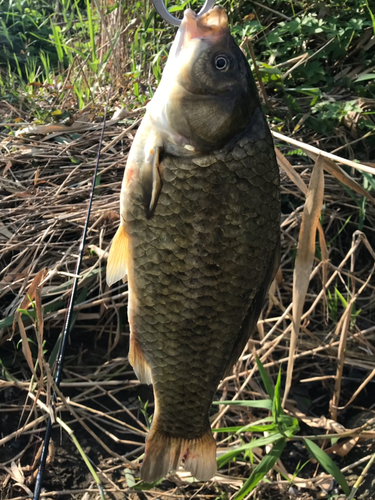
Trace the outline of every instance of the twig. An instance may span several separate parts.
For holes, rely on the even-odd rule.
[[[356,163],[354,162],[330,153],[328,153],[315,147],[296,140],[274,131],[272,131],[272,135],[276,138],[284,141],[300,148],[308,153],[311,153],[316,156],[320,155],[324,157],[329,158],[340,163],[347,165],[361,171],[369,173],[375,176],[375,168],[364,165],[360,163]],[[313,159],[317,158],[314,155]]]

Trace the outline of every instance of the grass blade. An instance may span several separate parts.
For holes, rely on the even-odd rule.
[[[264,457],[251,474],[237,494],[235,495],[234,500],[241,500],[253,490],[257,485],[266,475],[274,466],[281,455],[285,447],[286,443],[286,439],[282,439],[275,444],[268,454]]]
[[[95,37],[95,33],[93,20],[92,13],[92,8],[90,0],[87,0],[86,3],[87,6],[88,24],[90,39],[91,52],[92,56],[92,60],[91,62],[95,65],[98,63],[96,51]]]
[[[305,446],[309,452],[319,463],[328,473],[332,475],[342,488],[345,494],[349,496],[350,490],[348,485],[344,476],[339,468],[326,453],[322,450],[312,441],[308,439],[304,439]]]
[[[280,391],[281,381],[281,364],[280,366],[277,381],[275,388],[275,395],[273,400],[273,404],[272,413],[275,422],[278,422],[280,416],[284,415],[284,412],[281,405]]]
[[[62,63],[64,59],[61,36],[61,29],[60,27],[55,25],[51,19],[51,26],[53,39],[58,57],[58,60]]]
[[[250,450],[256,447],[266,446],[282,440],[285,438],[281,433],[276,433],[269,436],[257,439],[255,439],[249,443],[246,444],[228,452],[221,456],[217,460],[218,468],[220,468],[237,456],[243,452]]]
[[[258,357],[256,357],[256,361],[258,369],[262,379],[263,383],[270,398],[273,402],[274,396],[274,387],[272,382],[263,366],[263,365]],[[271,410],[272,408],[272,402],[271,404]]]

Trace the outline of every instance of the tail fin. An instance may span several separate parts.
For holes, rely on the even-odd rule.
[[[141,479],[147,482],[153,482],[163,477],[172,470],[177,470],[183,458],[184,460],[184,468],[192,474],[196,479],[205,481],[211,479],[217,471],[216,458],[216,444],[210,428],[201,438],[192,440],[176,437],[172,437],[157,430],[151,429],[150,433],[147,439],[145,456],[141,470]]]

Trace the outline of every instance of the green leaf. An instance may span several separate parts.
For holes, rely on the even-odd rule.
[[[284,436],[280,433],[276,433],[269,436],[253,440],[245,445],[239,447],[226,453],[217,459],[218,468],[220,468],[237,456],[243,452],[253,449],[255,447],[266,446],[268,445],[284,439]]]
[[[264,62],[263,62],[261,63],[260,64],[260,68],[261,70],[270,74],[275,74],[281,76],[282,76],[282,73],[279,68],[276,67],[268,64]]]
[[[375,73],[367,73],[358,77],[355,81],[355,83],[362,82],[360,81],[365,81],[375,79]]]
[[[286,439],[282,439],[275,444],[271,450],[261,461],[253,471],[242,487],[236,495],[235,494],[234,500],[241,500],[253,490],[256,486],[266,475],[275,465],[285,447],[286,443]]]
[[[375,16],[371,9],[369,5],[368,0],[366,0],[366,6],[368,10],[372,21],[372,25],[374,34],[375,36]]]
[[[252,425],[250,424],[241,428],[238,432],[238,433],[245,432],[259,432],[272,431],[277,430],[277,425],[274,423],[270,424],[262,425]]]
[[[246,432],[264,432],[264,431],[277,429],[276,425],[273,421],[273,417],[265,417],[267,418],[257,420],[257,421],[251,423],[244,426],[237,426],[220,428],[212,429],[212,432],[233,432],[237,433]]]
[[[331,474],[340,485],[346,495],[349,495],[350,489],[348,485],[344,476],[338,467],[326,453],[322,450],[312,441],[308,439],[304,439],[305,446],[309,452],[329,474]]]
[[[289,33],[293,34],[294,33],[298,30],[300,29],[300,25],[301,23],[299,18],[297,18],[285,24],[285,27]]]
[[[132,473],[131,469],[127,468],[125,468],[124,473],[127,484],[127,485],[129,488],[133,488],[136,486],[136,482]]]
[[[153,489],[156,486],[164,480],[164,478],[162,478],[154,482],[148,483],[141,481],[133,486],[132,489],[134,490],[141,491],[145,491]]]
[[[88,24],[90,39],[91,55],[92,59],[91,62],[93,66],[93,71],[98,61],[96,52],[95,33],[95,29],[92,14],[92,9],[91,5],[90,0],[86,0],[86,7],[88,20]]]
[[[281,364],[280,366],[278,376],[275,388],[273,403],[272,414],[274,418],[275,422],[277,422],[278,421],[280,416],[284,414],[281,404],[280,392],[281,380]]]
[[[10,373],[5,366],[1,358],[0,359],[0,373],[3,378],[8,381],[17,382],[17,379],[10,374]]]
[[[274,386],[262,364],[259,358],[257,356],[256,360],[257,366],[262,379],[263,383],[270,398],[272,401],[274,398]],[[272,411],[272,406],[271,409]]]
[[[266,38],[267,42],[270,44],[278,43],[282,43],[285,41],[275,32],[271,32]]]
[[[280,432],[284,432],[288,434],[288,430],[289,431],[293,434],[299,431],[299,427],[298,420],[299,419],[285,415],[281,415],[278,417],[278,421],[277,423],[279,427]]]
[[[243,426],[233,426],[231,427],[218,428],[212,429],[213,434],[214,433],[235,433],[241,431],[243,428]]]
[[[348,302],[346,300],[337,288],[335,288],[335,292],[339,298],[341,302],[345,309],[346,308],[348,307]]]
[[[51,19],[51,23],[52,35],[54,41],[57,54],[60,62],[63,62],[64,59],[63,54],[61,36],[61,28],[53,23]]]
[[[32,345],[36,346],[36,344],[32,339],[28,338],[27,339],[28,343],[32,344]],[[21,339],[17,342],[16,347],[18,349],[20,348],[18,347],[22,344],[23,340],[24,339]]]

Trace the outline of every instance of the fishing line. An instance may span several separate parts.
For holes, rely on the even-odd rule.
[[[76,276],[74,279],[64,324],[60,352],[57,363],[57,368],[55,378],[56,387],[59,388],[62,376],[62,372],[69,332],[72,319],[72,312],[78,286],[79,277],[85,244],[89,222],[90,214],[93,200],[101,150],[104,134],[107,114],[110,97],[110,92],[109,92],[106,105],[102,130],[96,159],[96,163],[92,181],[92,185],[88,205],[85,223],[83,231],[74,273]],[[40,463],[35,485],[33,500],[39,500],[42,483],[48,451],[50,438],[52,429],[51,413],[48,419],[43,447],[41,455]],[[57,399],[56,393],[54,390],[52,400],[51,409],[54,413],[54,404]],[[103,494],[102,490],[100,493]]]

